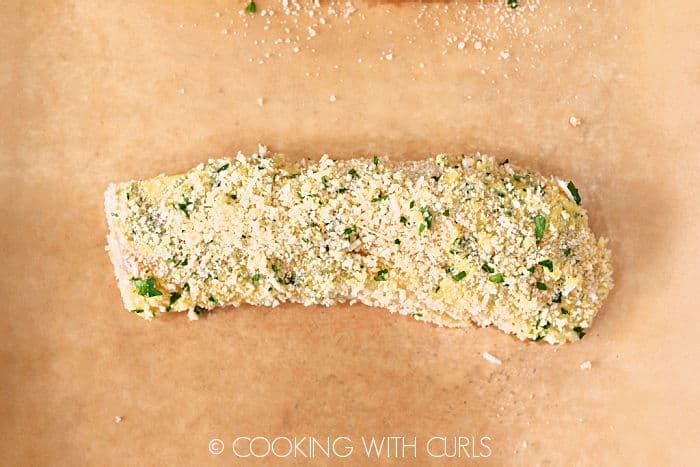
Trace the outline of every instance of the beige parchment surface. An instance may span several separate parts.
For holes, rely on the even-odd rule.
[[[5,1],[0,8],[0,256],[3,266],[0,278],[0,451],[3,465],[209,465],[293,463],[304,459],[253,461],[235,458],[229,446],[236,436],[349,436],[357,449],[349,459],[317,457],[305,461],[314,465],[377,463],[361,454],[360,437],[391,435],[418,438],[418,458],[386,459],[397,464],[570,465],[697,465],[699,458],[698,300],[700,44],[697,1],[641,1],[543,2],[506,26],[487,2],[462,2],[471,8],[465,17],[455,4],[355,2],[355,13],[285,16],[278,1],[259,0],[255,17],[241,18],[242,1]],[[295,157],[388,155],[394,158],[416,159],[443,151],[489,153],[535,170],[576,180],[596,233],[609,237],[614,260],[616,287],[584,340],[560,347],[520,342],[494,329],[447,330],[361,306],[224,309],[194,323],[181,314],[147,323],[123,310],[106,252],[102,194],[108,182],[180,172],[211,156],[256,150],[258,142]],[[447,459],[427,457],[423,444],[430,436],[489,436],[491,457]],[[215,457],[206,448],[213,437],[226,441],[226,452]],[[481,358],[485,350],[503,360],[499,367]],[[263,8],[276,8],[275,16],[260,15]],[[573,115],[582,121],[577,128],[568,123]]]

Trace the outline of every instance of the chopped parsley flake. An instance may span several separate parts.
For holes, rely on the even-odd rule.
[[[537,264],[541,265],[546,268],[551,272],[553,272],[553,264],[551,260],[544,260],[542,261],[541,261]]]
[[[377,166],[379,162],[379,158],[376,156],[374,156],[373,161],[374,165]]]
[[[447,209],[441,213],[445,216],[449,216],[450,215],[450,211]]]
[[[533,339],[534,342],[538,342],[542,340],[543,338],[544,340],[544,336],[542,335],[538,335],[537,337]]]
[[[569,313],[569,311],[565,308],[562,307],[561,310],[561,314],[568,315]]]
[[[394,244],[399,245],[400,245],[401,241],[401,240],[397,238],[397,239],[394,240]]]
[[[400,218],[400,222],[405,225],[406,225],[408,221],[406,217],[405,216],[401,216]]]
[[[210,302],[217,303],[217,301],[215,297],[211,296],[209,296],[208,299]]]
[[[153,276],[149,276],[144,280],[137,278],[131,278],[137,288],[139,296],[145,296],[150,297],[161,296],[162,292],[155,288],[156,284],[156,280]]]
[[[303,236],[302,241],[305,243],[309,243],[309,239],[304,237]]]
[[[421,223],[419,227],[419,232],[422,233],[426,228],[426,224],[422,223]]]
[[[349,170],[348,173],[349,174],[354,178],[355,177],[357,177],[357,173],[356,169],[353,168]]]
[[[500,283],[505,282],[501,273],[496,273],[498,274],[494,274],[489,277],[489,281],[496,283]]]
[[[189,219],[189,212],[187,208],[191,205],[194,204],[186,197],[184,197],[184,203],[179,203],[177,204],[177,208],[183,211]]]
[[[137,314],[142,313],[145,311],[142,309],[134,309],[129,311],[132,313],[136,313]]]
[[[537,282],[536,285],[537,289],[542,290],[547,290],[547,287],[545,283],[541,282]]]
[[[581,205],[581,198],[578,191],[576,187],[572,181],[569,181],[567,185],[567,189],[568,189],[577,205]]]
[[[278,266],[273,264],[271,267],[273,271],[274,272],[278,272],[278,268],[279,270]]]
[[[430,229],[432,225],[433,215],[430,210],[430,209],[426,207],[421,207],[420,211],[423,215],[427,228]]]
[[[351,237],[352,234],[358,231],[356,226],[351,226],[353,227],[349,227],[344,230],[344,233],[346,237],[346,240],[350,241]]]
[[[530,273],[534,273],[535,269],[535,266],[534,265],[528,268],[527,269]]]
[[[576,332],[578,335],[581,340],[585,335],[586,334],[583,329],[582,327],[578,326],[573,328],[574,332]]]
[[[567,246],[563,250],[563,254],[568,257],[569,256],[571,255],[571,248]]]
[[[249,4],[246,6],[245,10],[250,13],[255,13],[257,10],[256,5],[254,0],[251,0]]]
[[[258,273],[257,273],[253,275],[251,279],[252,279],[253,282],[258,282],[260,278],[260,274]]]
[[[385,281],[387,280],[385,276],[388,274],[388,270],[386,269],[381,269],[383,270],[379,270],[374,278],[375,281]]]
[[[180,297],[181,299],[181,294],[177,293],[178,292],[174,292],[170,294],[169,303],[171,305],[173,305]]]
[[[495,269],[487,263],[484,263],[482,266],[482,270],[483,270],[490,273],[494,273],[495,271]]]
[[[380,195],[372,199],[371,202],[377,202],[381,200],[385,200],[388,199],[389,195],[390,194],[380,194]]]
[[[546,220],[544,216],[537,214],[534,219],[535,223],[535,233],[537,245],[539,245],[543,237],[546,224]]]
[[[424,314],[415,312],[411,314],[413,315],[411,316],[418,317],[423,317],[423,315]]]
[[[216,172],[219,173],[223,171],[224,171],[229,168],[230,164],[228,163],[225,164],[219,168],[218,168]]]
[[[460,271],[460,272],[452,277],[454,281],[459,281],[465,278],[466,276],[466,272],[464,271]]]
[[[555,303],[561,303],[562,299],[562,294],[563,293],[559,292],[556,297],[552,299],[552,302]]]
[[[415,202],[413,199],[411,202],[410,200],[409,207],[411,209],[415,206]]]

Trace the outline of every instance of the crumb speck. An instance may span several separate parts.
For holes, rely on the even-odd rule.
[[[586,361],[582,363],[581,362],[580,368],[583,369],[591,369],[592,367],[591,361]]]
[[[336,101],[336,97],[335,95],[332,95],[329,97],[329,101],[332,103]]]
[[[263,97],[259,97],[257,100],[257,104],[261,107],[264,105],[264,101]]]
[[[493,364],[500,365],[502,364],[501,360],[491,354],[487,352],[482,352],[482,357],[487,361]]]
[[[574,116],[571,116],[569,120],[569,124],[573,127],[577,127],[581,125],[581,120]]]
[[[114,421],[115,419],[115,423],[119,423],[124,419],[120,416],[115,416]]]

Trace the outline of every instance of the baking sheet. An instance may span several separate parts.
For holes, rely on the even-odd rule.
[[[7,465],[227,465],[233,463],[376,464],[362,452],[362,438],[396,436],[418,447],[384,463],[478,463],[489,465],[689,465],[698,461],[698,307],[695,292],[698,272],[698,142],[700,58],[696,1],[521,2],[516,16],[491,2],[431,3],[353,2],[355,12],[342,2],[286,16],[280,2],[259,0],[256,15],[239,14],[245,3],[219,1],[76,1],[10,2],[0,7],[2,53],[0,57],[0,192],[3,316],[0,326],[0,450]],[[106,252],[102,194],[108,183],[183,171],[209,157],[256,149],[259,142],[293,157],[386,155],[398,159],[416,159],[440,152],[484,152],[545,173],[575,179],[595,232],[611,239],[616,286],[585,340],[561,347],[520,342],[494,329],[445,330],[364,306],[252,308],[224,309],[193,323],[180,314],[147,323],[123,310]],[[356,451],[348,457],[243,459],[231,451],[237,436],[349,438]],[[429,454],[425,443],[432,437],[488,439],[489,456],[444,458],[437,443]],[[209,452],[212,438],[225,442],[222,454]],[[497,366],[481,358],[485,350],[503,361]]]

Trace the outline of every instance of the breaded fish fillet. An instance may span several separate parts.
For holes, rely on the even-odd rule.
[[[559,343],[582,338],[613,284],[609,250],[590,230],[575,184],[528,172],[506,162],[501,164],[483,155],[440,156],[416,162],[395,162],[382,158],[335,161],[324,155],[319,161],[294,161],[262,153],[210,160],[184,174],[110,185],[106,193],[105,207],[109,226],[108,247],[126,309],[149,319],[165,311],[186,311],[193,320],[209,308],[246,303],[273,307],[284,302],[328,305],[354,300],[445,326],[492,325],[519,338]]]

